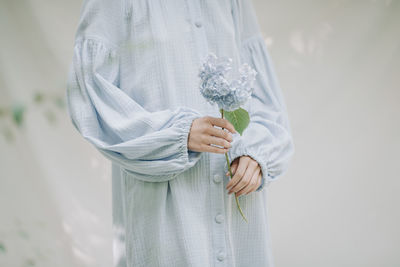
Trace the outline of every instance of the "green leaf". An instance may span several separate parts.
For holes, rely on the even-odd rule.
[[[14,104],[12,108],[12,114],[13,120],[16,124],[17,126],[21,126],[23,122],[24,114],[25,110],[25,106],[24,106],[21,104]]]
[[[250,121],[250,118],[248,113],[245,109],[241,108],[239,108],[235,110],[230,112],[224,110],[224,116],[228,121],[232,123],[236,130],[238,132],[239,132],[241,136],[243,132],[248,125]]]

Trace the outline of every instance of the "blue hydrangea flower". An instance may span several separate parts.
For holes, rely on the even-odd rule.
[[[242,64],[239,68],[239,77],[230,81],[226,76],[229,74],[232,69],[231,64],[233,59],[224,57],[219,59],[214,53],[209,53],[201,67],[199,72],[200,82],[200,91],[203,97],[212,105],[217,104],[219,108],[228,111],[233,111],[237,109],[250,99],[254,89],[253,86],[257,72],[246,63]]]

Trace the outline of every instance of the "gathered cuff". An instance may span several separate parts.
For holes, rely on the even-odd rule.
[[[180,121],[176,123],[176,128],[178,129],[179,133],[179,149],[180,157],[183,162],[185,170],[187,165],[191,166],[194,163],[198,161],[202,154],[202,152],[195,151],[189,150],[188,145],[188,139],[192,124],[195,119],[203,116],[201,114],[194,111],[192,111],[192,114],[189,113],[184,116]]]

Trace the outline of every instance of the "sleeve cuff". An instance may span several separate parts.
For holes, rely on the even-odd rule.
[[[202,154],[202,152],[195,151],[189,150],[188,145],[188,139],[193,120],[203,116],[199,113],[192,112],[194,113],[192,114],[187,116],[181,121],[179,126],[180,130],[180,134],[179,138],[180,142],[180,153],[185,165],[187,164],[191,166],[193,166],[200,158]]]

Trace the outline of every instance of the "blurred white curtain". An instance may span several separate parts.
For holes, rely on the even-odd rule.
[[[284,93],[294,134],[296,154],[288,173],[268,189],[273,248],[277,267],[311,266],[338,267],[399,266],[400,218],[399,204],[400,142],[400,1],[354,1],[332,0],[328,1],[294,0],[270,1],[258,0],[253,2]],[[73,39],[79,16],[81,1],[41,0],[1,0],[0,4],[0,266],[31,266],[53,267],[90,266],[112,266],[111,222],[111,165],[74,130],[64,108],[59,108],[53,100],[64,96],[68,67],[72,58]],[[1,112],[18,103],[24,104],[26,108],[21,128],[14,126],[7,112]],[[42,97],[34,96],[37,91],[44,93]]]

